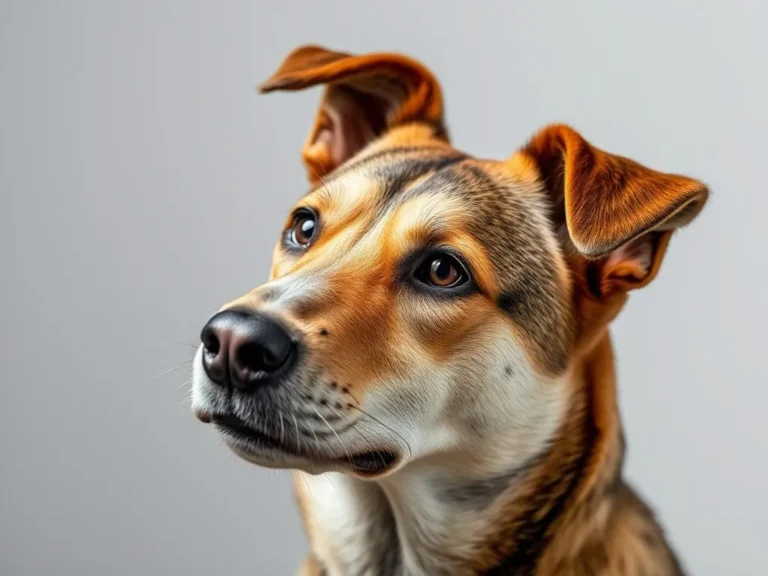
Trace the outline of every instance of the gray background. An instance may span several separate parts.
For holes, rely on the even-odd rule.
[[[414,55],[432,67],[444,86],[454,143],[474,154],[504,158],[546,122],[568,121],[596,144],[654,167],[693,175],[710,183],[714,194],[701,219],[674,238],[661,275],[651,287],[635,294],[615,327],[621,402],[629,443],[628,475],[655,506],[692,574],[766,575],[766,449],[768,387],[765,332],[768,231],[765,159],[768,125],[768,2],[477,2],[272,2],[51,2],[0,2],[0,214],[1,265],[0,420],[0,575],[290,574],[306,549],[286,473],[261,470],[236,460],[192,414],[186,401],[188,365],[155,378],[156,374],[190,360],[201,324],[219,304],[266,279],[272,246],[288,209],[305,187],[298,153],[320,93],[255,97],[254,88],[294,46],[312,41],[351,51],[395,50]]]

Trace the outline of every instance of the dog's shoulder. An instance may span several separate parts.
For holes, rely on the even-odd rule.
[[[682,576],[684,573],[653,512],[640,498],[630,486],[622,482],[617,488],[610,516],[601,534],[590,541],[580,549],[576,558],[572,558],[568,567],[561,570],[555,568],[552,574],[583,574],[629,576],[645,574],[657,574],[667,576]]]

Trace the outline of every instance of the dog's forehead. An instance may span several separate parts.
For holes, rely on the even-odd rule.
[[[568,275],[550,219],[548,202],[543,186],[529,178],[519,178],[502,163],[474,159],[449,149],[436,150],[387,150],[353,162],[327,178],[302,201],[318,210],[321,221],[321,242],[324,234],[322,227],[327,226],[329,235],[338,238],[319,252],[317,257],[338,263],[338,258],[349,259],[360,267],[363,256],[367,267],[379,267],[387,262],[379,256],[386,250],[393,260],[411,250],[435,244],[447,244],[464,256],[477,276],[481,276],[484,291],[524,334],[546,371],[559,372],[567,361]]]
[[[498,264],[499,279],[506,285],[505,279],[512,280],[511,274],[518,267],[513,260],[519,255],[529,262],[533,252],[538,257],[552,246],[548,240],[549,224],[541,190],[529,182],[516,179],[498,163],[473,159],[451,149],[402,148],[385,150],[353,162],[322,181],[303,201],[316,208],[321,214],[321,219],[335,226],[352,226],[364,224],[370,228],[389,219],[395,219],[397,224],[384,228],[390,236],[407,236],[417,230],[438,232],[442,231],[463,232],[471,236],[487,250]]]
[[[418,148],[398,148],[379,151],[349,163],[321,181],[305,198],[324,210],[327,216],[342,218],[352,216],[364,218],[380,217],[394,206],[400,204],[417,194],[446,192],[460,185],[460,181],[438,183],[434,178],[438,173],[443,173],[446,168],[464,161],[466,157],[459,153],[444,149],[433,150]],[[414,189],[418,183],[423,183],[429,179],[429,184]]]

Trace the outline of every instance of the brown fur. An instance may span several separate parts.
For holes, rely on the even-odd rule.
[[[407,374],[415,356],[434,366],[471,355],[502,329],[514,333],[535,373],[543,380],[565,378],[566,416],[544,450],[515,473],[515,481],[494,497],[467,553],[444,552],[454,574],[608,575],[681,574],[681,570],[650,510],[621,479],[624,445],[617,406],[613,354],[606,327],[626,303],[627,291],[644,286],[656,276],[673,231],[695,217],[707,199],[706,187],[689,178],[655,172],[632,161],[596,149],[568,126],[549,126],[505,162],[474,159],[448,145],[439,84],[425,66],[397,54],[354,56],[307,46],[294,51],[261,90],[297,90],[319,84],[327,85],[318,115],[302,153],[313,188],[299,204],[322,213],[322,227],[310,254],[296,256],[277,244],[271,278],[322,276],[325,289],[282,310],[285,320],[303,334],[314,361],[330,379],[322,402],[341,416],[361,406],[378,385]],[[434,304],[409,293],[392,280],[414,246],[443,243],[458,248],[471,266],[477,291],[463,298]],[[345,545],[330,541],[314,515],[306,487],[298,481],[296,487],[305,526],[314,552]],[[227,306],[259,309],[277,297],[269,283]],[[313,553],[303,565],[301,574],[325,574],[323,563]],[[471,401],[472,370],[466,370],[468,388],[456,399],[457,413]],[[482,429],[484,423],[476,418],[466,424]],[[408,411],[407,392],[399,410]]]

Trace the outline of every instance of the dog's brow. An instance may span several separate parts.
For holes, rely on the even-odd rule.
[[[381,205],[385,205],[406,188],[408,184],[432,172],[436,173],[466,159],[466,156],[458,154],[447,154],[434,157],[421,159],[407,159],[377,167],[374,171],[376,177],[382,179],[385,183],[380,200]]]
[[[390,148],[376,152],[358,159],[354,159],[333,172],[322,177],[317,185],[308,191],[307,195],[325,187],[331,187],[340,179],[354,171],[371,174],[374,178],[383,179],[393,184],[386,186],[386,190],[391,190],[385,196],[390,196],[398,191],[397,185],[402,186],[423,175],[469,158],[465,155],[456,151],[434,146],[436,147],[406,147]]]
[[[451,156],[457,156],[466,157],[465,155],[457,151],[438,146],[413,146],[411,147],[393,147],[384,149],[352,160],[335,171],[334,175],[340,175],[356,169],[361,169],[375,163],[381,165],[388,164],[392,161],[400,159],[405,160],[433,159],[438,157]]]

